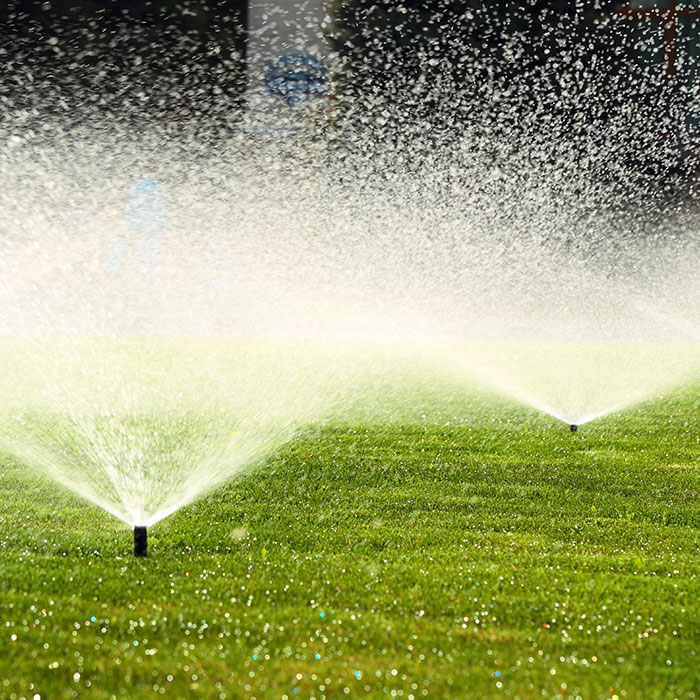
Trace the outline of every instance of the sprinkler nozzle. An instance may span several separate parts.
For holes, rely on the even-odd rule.
[[[147,528],[144,526],[134,526],[134,555],[138,557],[145,557],[147,554]]]
[[[578,431],[578,425],[574,424],[571,424],[570,427],[570,431],[573,433]]]

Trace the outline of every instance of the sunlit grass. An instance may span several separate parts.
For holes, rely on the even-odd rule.
[[[131,556],[132,534],[124,524],[7,458],[0,469],[0,592],[4,617],[0,629],[0,696],[7,697],[257,697],[381,697],[473,697],[692,698],[700,683],[697,559],[700,548],[700,436],[695,430],[698,401],[690,392],[594,422],[573,436],[557,421],[483,397],[455,396],[433,420],[423,394],[416,394],[415,416],[398,420],[339,422],[307,431],[253,471],[150,528],[149,557],[142,561]]]

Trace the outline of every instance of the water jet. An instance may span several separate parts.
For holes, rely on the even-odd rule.
[[[137,557],[143,557],[147,556],[147,526],[134,526],[134,555]]]
[[[685,237],[632,236],[642,214],[619,213],[608,180],[588,182],[618,151],[618,139],[598,141],[586,173],[574,157],[580,147],[541,130],[539,119],[525,120],[493,162],[491,136],[483,139],[478,119],[461,120],[473,95],[443,94],[455,122],[436,143],[418,123],[415,138],[404,139],[400,118],[395,140],[383,115],[381,125],[362,102],[330,132],[320,115],[301,117],[302,94],[320,110],[326,93],[325,68],[314,47],[290,45],[250,52],[251,85],[258,89],[245,124],[257,132],[296,133],[308,124],[309,137],[253,139],[248,131],[236,133],[215,148],[186,131],[174,140],[167,119],[132,140],[130,121],[115,113],[113,129],[79,131],[69,140],[31,137],[23,116],[10,123],[18,141],[3,139],[0,148],[12,184],[0,194],[0,298],[0,358],[14,371],[0,374],[0,446],[134,527],[134,555],[147,556],[147,527],[264,458],[309,425],[343,410],[354,420],[356,400],[379,417],[394,409],[375,387],[379,371],[369,360],[377,342],[416,341],[429,368],[397,372],[392,359],[385,363],[387,376],[427,379],[434,363],[554,417],[576,433],[580,425],[680,384],[696,370],[695,348],[684,345],[686,332],[698,319],[680,315],[680,306],[695,308],[692,261],[674,293],[676,261],[697,259]],[[507,136],[513,114],[489,114],[483,118]],[[311,86],[295,72],[315,68]],[[263,10],[257,27],[274,36]],[[590,139],[582,138],[580,153],[590,153]],[[291,118],[278,121],[287,100]],[[682,318],[676,330],[668,315]]]

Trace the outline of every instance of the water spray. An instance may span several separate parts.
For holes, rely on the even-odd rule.
[[[570,426],[570,430],[573,434],[574,433],[578,431],[578,425],[574,424],[571,424]]]
[[[145,557],[147,554],[147,530],[146,526],[134,526],[134,555],[138,557]]]

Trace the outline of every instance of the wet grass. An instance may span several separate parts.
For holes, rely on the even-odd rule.
[[[116,520],[7,458],[0,465],[0,698],[285,698],[388,697],[417,698],[695,698],[700,686],[700,461],[699,402],[694,391],[591,423],[572,436],[565,425],[498,401],[457,399],[436,418],[339,423],[306,432],[261,467],[151,528],[147,560],[133,558],[131,532]]]

